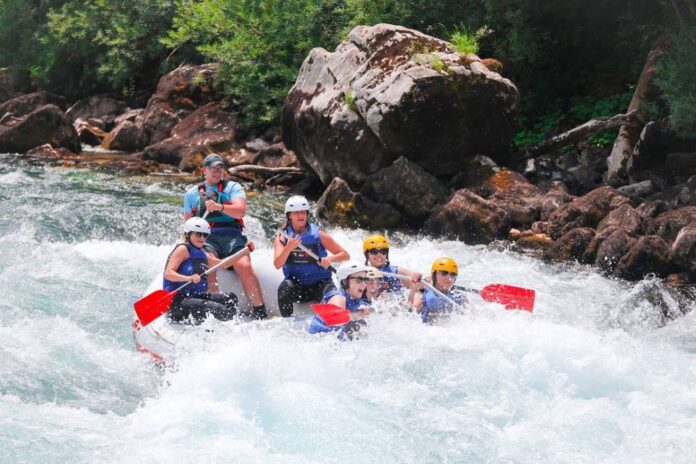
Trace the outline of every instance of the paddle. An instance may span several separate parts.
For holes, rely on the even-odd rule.
[[[319,263],[322,259],[312,251],[300,243],[298,247],[308,255]],[[280,235],[288,240],[293,239],[281,229],[278,229],[278,232]],[[336,273],[336,268],[331,265],[328,268],[331,272]]]
[[[312,304],[310,306],[327,326],[341,326],[351,321],[350,311],[344,308],[331,304]]]
[[[435,293],[441,298],[445,299],[457,308],[461,310],[465,309],[461,305],[457,303],[451,298],[445,294],[440,291],[435,287],[425,280],[419,281],[425,286]],[[412,277],[401,274],[379,271],[385,276],[398,278],[406,280],[410,280]]]
[[[533,312],[535,297],[535,290],[503,284],[490,284],[480,290],[468,288],[462,286],[454,285],[454,288],[468,292],[479,293],[483,300],[487,302],[503,304],[506,309],[511,310],[515,309]],[[412,277],[400,274],[395,274],[383,272],[383,274],[389,276],[407,280]],[[426,286],[433,290],[442,297],[443,295],[427,282],[420,281]]]
[[[146,326],[153,321],[169,310],[169,308],[176,293],[192,283],[190,281],[170,293],[165,290],[157,290],[140,299],[134,303],[134,309],[142,327]],[[200,275],[204,276],[218,269],[223,266],[250,254],[251,250],[247,247],[229,256]]]

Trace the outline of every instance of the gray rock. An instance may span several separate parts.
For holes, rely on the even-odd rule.
[[[448,43],[407,28],[385,24],[358,26],[352,30],[347,41],[340,44],[333,54],[319,48],[312,50],[306,59],[283,107],[283,138],[287,146],[325,182],[338,175],[355,186],[361,184],[367,176],[389,165],[399,156],[404,156],[433,174],[451,176],[464,166],[466,159],[477,154],[494,156],[506,153],[513,133],[512,123],[519,95],[513,83],[488,69],[474,56],[460,57]]]

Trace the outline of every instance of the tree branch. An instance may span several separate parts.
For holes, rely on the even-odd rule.
[[[303,174],[306,172],[302,168],[294,167],[269,167],[253,165],[240,165],[229,168],[228,171],[231,176],[240,173],[249,173],[258,174],[262,176],[274,176],[280,174]]]
[[[634,110],[626,114],[618,114],[607,119],[592,119],[570,130],[552,137],[540,143],[529,149],[527,155],[522,157],[522,159],[531,158],[545,154],[557,148],[582,140],[590,135],[626,125],[631,126],[638,126],[640,122],[637,117],[637,111]]]

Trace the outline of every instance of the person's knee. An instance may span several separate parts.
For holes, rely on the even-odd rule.
[[[279,310],[282,317],[288,317],[293,314],[296,284],[290,279],[285,279],[280,285],[277,292]]]
[[[241,276],[245,276],[253,274],[253,269],[251,261],[248,257],[244,257],[238,261],[234,265],[234,270]]]

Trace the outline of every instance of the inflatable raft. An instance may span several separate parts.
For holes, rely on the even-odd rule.
[[[138,350],[151,356],[156,362],[166,365],[172,364],[176,346],[180,338],[186,334],[186,329],[190,327],[184,324],[171,323],[166,313],[159,317],[143,327],[134,313],[133,332],[135,344]],[[280,317],[277,300],[277,288],[284,278],[282,272],[274,268],[269,260],[254,260],[254,269],[259,280],[268,312],[269,318]],[[222,292],[233,292],[239,297],[239,309],[243,312],[252,309],[244,295],[241,283],[236,273],[230,270],[218,271],[218,284]],[[294,312],[295,322],[303,322],[308,320],[313,313],[308,304],[296,304]],[[162,274],[153,279],[143,295],[148,295],[154,291],[162,288]],[[227,323],[236,323],[232,321]]]

